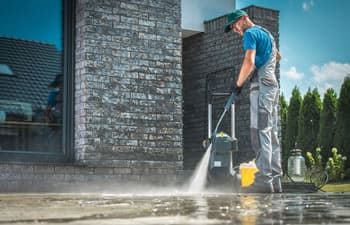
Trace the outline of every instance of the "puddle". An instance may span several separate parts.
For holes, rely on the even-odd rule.
[[[350,224],[350,194],[327,194],[323,193],[313,194],[275,194],[271,195],[213,194],[182,195],[177,193],[176,195],[166,195],[102,194],[0,194],[0,224],[52,224],[85,225],[89,224],[112,225],[146,225],[150,224],[161,225],[183,225],[240,224],[244,225],[265,224]]]

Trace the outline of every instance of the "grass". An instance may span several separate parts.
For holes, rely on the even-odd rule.
[[[322,189],[323,191],[328,192],[350,192],[350,183],[328,183],[330,184],[326,184]]]

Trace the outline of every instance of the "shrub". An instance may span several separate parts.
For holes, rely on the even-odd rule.
[[[315,157],[313,156],[311,152],[307,152],[306,154],[309,164],[309,169],[312,170],[322,170],[323,168],[322,164],[322,160],[321,149],[319,148],[316,149]]]
[[[326,166],[326,171],[328,172],[329,178],[330,181],[334,181],[337,182],[343,180],[345,176],[345,161],[348,159],[340,154],[338,154],[337,148],[332,148],[332,157],[329,158],[327,163]]]
[[[313,182],[318,184],[322,182],[324,182],[325,178],[324,177],[324,171],[326,171],[328,175],[328,180],[331,181],[338,182],[344,180],[345,176],[346,176],[345,163],[347,159],[346,157],[341,155],[342,154],[338,154],[338,150],[336,148],[332,148],[332,157],[329,158],[326,164],[325,168],[323,168],[322,161],[322,157],[321,148],[317,148],[316,150],[315,157],[311,152],[307,152],[306,156],[309,164],[308,173],[307,173],[310,178]]]
[[[308,162],[309,167],[308,167],[307,171],[306,176],[310,178],[310,182],[314,183],[317,187],[320,187],[324,185],[326,181],[325,169],[323,167],[322,163],[322,159],[321,148],[317,148],[315,152],[315,157],[311,152],[307,152],[306,155]]]

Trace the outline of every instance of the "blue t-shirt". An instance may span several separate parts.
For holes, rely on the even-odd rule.
[[[270,56],[272,51],[272,45],[271,40],[268,33],[267,33],[257,26],[253,26],[245,31],[243,37],[243,46],[245,51],[248,50],[256,50],[255,63],[255,67],[259,68],[266,63]]]

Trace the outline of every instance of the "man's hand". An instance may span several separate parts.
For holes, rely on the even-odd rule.
[[[237,83],[234,83],[233,86],[233,92],[237,95],[239,95],[241,93],[242,87],[237,86]]]

